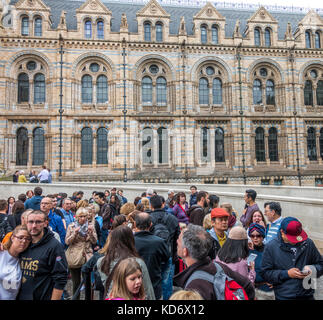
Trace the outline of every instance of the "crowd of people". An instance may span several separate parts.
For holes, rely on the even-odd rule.
[[[13,175],[11,180],[15,183],[28,183],[26,182],[33,183],[52,183],[52,174],[49,168],[47,168],[44,164],[41,171],[40,171],[37,175],[36,170],[31,170],[28,177],[26,177],[24,170],[16,170]]]
[[[313,242],[303,229],[301,222],[293,217],[282,217],[282,209],[279,202],[266,202],[262,211],[256,202],[257,192],[251,189],[245,191],[244,199],[245,207],[240,213],[229,203],[220,201],[219,197],[191,186],[189,198],[182,192],[168,191],[167,200],[150,188],[130,202],[124,195],[123,191],[113,188],[104,192],[94,191],[89,199],[84,199],[84,191],[77,191],[70,195],[64,193],[44,195],[41,186],[18,196],[17,200],[12,196],[7,200],[0,200],[0,300],[43,300],[80,299],[82,290],[87,301],[97,296],[101,300],[301,300],[314,300],[313,279],[323,275],[323,258]],[[72,282],[72,290],[68,290],[68,279]],[[42,181],[49,176],[38,175]]]

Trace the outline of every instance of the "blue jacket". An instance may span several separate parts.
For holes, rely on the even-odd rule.
[[[283,242],[280,232],[277,238],[266,244],[263,256],[260,274],[265,281],[274,285],[275,296],[277,300],[292,300],[313,297],[314,292],[313,288],[305,289],[303,285],[303,280],[299,279],[290,278],[287,271],[292,268],[297,268],[302,271],[305,265],[311,265],[315,267],[318,278],[323,274],[323,258],[322,256],[311,239],[306,240],[297,245],[293,246]],[[297,247],[296,255],[295,256],[291,249]]]
[[[40,205],[41,201],[43,198],[43,196],[33,196],[33,197],[25,201],[24,206],[25,206],[25,210],[27,209],[40,210]]]
[[[189,203],[190,207],[196,204],[197,204],[197,193],[193,194],[191,194],[190,197]]]
[[[64,216],[64,218],[66,222],[66,229],[67,229],[69,224],[75,221],[74,217],[71,211],[67,212],[64,209],[60,208],[60,209]]]
[[[58,233],[60,237],[61,241],[62,244],[65,245],[65,242],[66,230],[65,230],[63,222],[60,216],[52,212],[52,209],[48,215],[49,221],[49,225],[51,226],[52,230]]]

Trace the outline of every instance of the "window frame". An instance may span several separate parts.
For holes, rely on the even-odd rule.
[[[42,23],[43,21],[41,17],[39,16],[38,16],[34,18],[34,36],[41,37],[42,37],[42,27],[43,23]],[[40,21],[40,26],[39,23],[37,25],[37,21]]]
[[[257,162],[265,162],[266,160],[265,138],[265,131],[263,127],[257,127],[255,131],[255,155]],[[261,139],[260,140],[259,135],[261,135]],[[262,132],[259,132],[260,131]]]
[[[81,165],[92,165],[93,163],[93,135],[92,128],[88,127],[84,127],[81,131]]]
[[[42,127],[38,127],[33,130],[33,150],[32,165],[43,165],[45,161],[45,132],[43,128]],[[37,134],[38,131],[40,131],[40,134]]]

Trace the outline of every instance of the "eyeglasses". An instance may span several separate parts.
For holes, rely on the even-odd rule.
[[[41,205],[51,205],[53,203],[51,202],[42,202]]]
[[[20,241],[27,241],[25,242],[31,241],[31,238],[29,237],[18,236],[20,237],[16,236],[13,236],[16,238]]]
[[[41,225],[39,224],[46,222],[44,221],[37,220],[35,221],[31,220],[26,222],[28,223],[26,224],[34,225],[32,224]]]
[[[263,236],[259,235],[250,235],[250,238],[260,238]]]

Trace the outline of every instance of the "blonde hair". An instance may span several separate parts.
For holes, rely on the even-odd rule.
[[[203,220],[203,228],[206,230],[210,230],[212,227],[211,215],[210,213],[206,215],[205,216]]]
[[[196,291],[192,290],[180,290],[176,292],[172,294],[172,296],[168,299],[171,300],[204,300],[202,296]]]
[[[83,215],[88,216],[89,214],[89,212],[87,208],[81,207],[76,211],[75,217],[77,218],[81,215]]]
[[[229,203],[222,203],[220,206],[220,208],[224,208],[231,216],[232,214],[233,209],[231,204]]]
[[[135,203],[128,202],[124,204],[120,209],[120,214],[122,214],[126,216],[127,216],[133,212],[136,208],[134,204]]]
[[[144,197],[141,199],[141,203],[144,207],[144,211],[150,210],[150,203],[148,198]]]
[[[77,202],[76,207],[77,211],[79,208],[84,208],[88,207],[89,203],[88,204],[88,200],[84,200],[86,199],[82,200],[81,200]]]
[[[114,298],[121,298],[127,300],[133,300],[133,294],[129,290],[126,283],[126,278],[134,273],[139,270],[142,273],[141,267],[135,258],[128,258],[120,261],[118,265],[113,273],[113,278],[112,276],[113,285],[109,297]],[[137,297],[141,300],[145,299],[144,285],[142,281],[142,283]]]
[[[3,245],[5,250],[9,250],[12,244],[12,237],[17,235],[19,232],[20,231],[26,231],[30,237],[31,239],[31,236],[28,230],[26,225],[18,225],[13,231],[10,237],[7,242]]]

